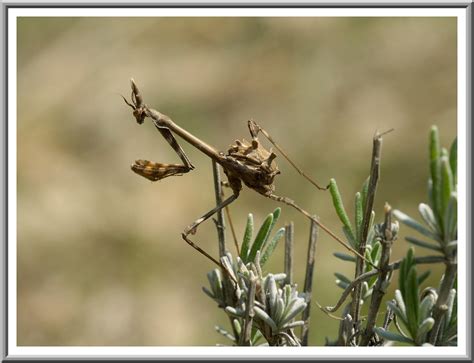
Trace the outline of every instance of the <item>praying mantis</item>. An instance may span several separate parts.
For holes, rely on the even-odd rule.
[[[252,141],[240,140],[235,140],[226,153],[220,151],[200,139],[178,125],[168,116],[154,109],[150,108],[144,103],[143,98],[134,80],[131,78],[131,102],[122,96],[126,104],[133,108],[133,114],[138,124],[142,124],[146,118],[150,118],[157,129],[174,150],[183,164],[167,164],[138,159],[130,167],[135,173],[152,181],[157,181],[170,176],[186,174],[195,168],[175,138],[173,133],[177,135],[213,160],[222,167],[228,180],[228,184],[233,194],[221,203],[186,227],[182,233],[182,238],[192,247],[222,268],[221,263],[197,245],[189,238],[189,234],[195,234],[198,226],[218,212],[229,205],[238,198],[244,184],[261,195],[275,201],[283,203],[297,210],[317,225],[348,250],[369,263],[361,254],[340,238],[320,221],[298,205],[290,198],[275,194],[274,179],[280,172],[275,162],[276,155],[271,149],[267,150],[260,142],[258,138],[259,133],[265,136],[299,173],[320,190],[327,190],[329,187],[321,187],[302,171],[287,155],[265,130],[252,120],[248,120],[248,127]]]

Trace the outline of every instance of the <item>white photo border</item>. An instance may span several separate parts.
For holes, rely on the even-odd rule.
[[[15,359],[179,359],[197,358],[202,359],[233,358],[243,359],[254,358],[289,359],[349,359],[353,358],[370,360],[385,359],[427,359],[440,360],[463,359],[471,357],[472,293],[470,284],[472,255],[470,226],[467,219],[471,214],[472,196],[470,188],[471,174],[471,135],[472,129],[471,96],[472,74],[471,70],[472,52],[469,44],[472,40],[471,33],[472,3],[458,2],[451,6],[434,3],[419,5],[415,7],[405,4],[381,3],[373,4],[350,3],[350,7],[336,6],[330,7],[313,2],[303,4],[279,3],[252,6],[247,3],[233,4],[216,4],[168,5],[156,3],[143,5],[112,3],[100,5],[85,3],[72,5],[64,3],[51,5],[27,4],[2,5],[4,24],[4,55],[5,69],[3,81],[5,86],[4,117],[5,146],[2,150],[5,163],[5,191],[2,202],[5,207],[3,257],[5,269],[2,273],[5,336],[2,340],[3,347],[2,358]],[[17,346],[17,318],[16,261],[17,257],[16,240],[16,181],[16,104],[17,87],[16,50],[16,20],[18,16],[99,16],[103,17],[178,16],[271,16],[294,17],[302,16],[375,17],[379,16],[456,17],[458,24],[458,117],[457,124],[458,144],[459,242],[459,256],[466,256],[458,260],[458,304],[458,314],[467,318],[458,320],[458,347],[438,347],[430,349],[419,347],[385,347],[381,348],[359,347],[305,347],[295,348],[249,347],[243,349],[239,347],[83,347],[31,347]]]

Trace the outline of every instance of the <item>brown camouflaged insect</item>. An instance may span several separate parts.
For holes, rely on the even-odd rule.
[[[320,190],[327,190],[315,182],[293,163],[283,150],[277,145],[268,133],[252,120],[248,120],[248,127],[252,141],[237,140],[232,144],[226,153],[222,153],[174,123],[171,118],[145,105],[142,96],[135,82],[131,79],[132,92],[131,97],[132,103],[128,102],[123,95],[124,100],[133,110],[133,114],[139,124],[143,123],[146,117],[151,118],[154,125],[179,156],[184,164],[165,164],[142,160],[136,160],[131,167],[134,172],[152,181],[156,181],[174,175],[181,175],[195,169],[171,132],[176,134],[212,159],[222,167],[228,179],[228,183],[233,193],[230,197],[185,228],[181,237],[190,245],[218,265],[221,266],[220,262],[211,256],[188,238],[189,234],[194,234],[198,226],[220,210],[224,208],[237,199],[242,188],[242,183],[264,196],[279,202],[282,202],[294,208],[316,223],[321,228],[347,249],[368,262],[365,258],[306,211],[300,207],[292,199],[274,194],[274,177],[280,173],[274,160],[277,155],[263,146],[258,139],[258,133],[262,133],[290,163],[298,172]]]

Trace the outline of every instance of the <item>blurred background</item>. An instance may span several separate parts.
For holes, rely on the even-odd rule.
[[[148,346],[229,344],[213,330],[216,323],[228,328],[225,314],[200,289],[207,284],[206,273],[215,267],[181,240],[182,229],[215,205],[210,159],[182,141],[182,145],[197,169],[188,174],[153,183],[131,172],[130,163],[140,158],[167,163],[179,162],[178,158],[149,121],[139,127],[120,95],[130,96],[129,77],[135,78],[148,105],[172,117],[175,122],[220,150],[226,150],[235,139],[249,136],[246,122],[250,117],[259,122],[304,170],[323,185],[335,177],[348,211],[352,216],[354,196],[369,173],[373,134],[378,130],[396,129],[384,137],[381,173],[376,202],[377,223],[381,221],[385,201],[417,218],[417,203],[427,201],[428,155],[428,135],[431,124],[439,125],[442,146],[449,147],[456,134],[456,19],[452,18],[46,18],[25,17],[18,20],[18,345],[143,345]],[[341,236],[340,224],[333,209],[329,193],[316,190],[280,156],[276,159],[282,172],[276,179],[276,192],[293,199]],[[322,231],[318,242],[313,298],[324,306],[335,304],[342,290],[335,286],[334,271],[353,275],[353,265],[334,258],[332,253],[345,250]],[[256,226],[279,205],[246,188],[230,210],[240,241],[248,213],[253,213]],[[302,287],[309,227],[308,219],[282,204],[282,214],[277,228],[292,220],[295,224],[295,279]],[[323,345],[325,337],[334,338],[339,324],[313,306],[310,345]],[[217,241],[214,223],[208,222],[200,227],[194,240],[216,257]],[[268,271],[283,271],[283,242],[267,264]],[[409,246],[402,237],[414,233],[402,228],[399,240],[395,243],[393,260],[403,256]],[[426,284],[438,282],[441,271],[436,269]]]

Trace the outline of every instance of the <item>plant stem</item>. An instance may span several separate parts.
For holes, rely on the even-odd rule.
[[[251,275],[250,284],[248,295],[248,299],[245,313],[244,322],[241,334],[239,345],[242,346],[251,346],[251,334],[253,322],[254,312],[254,305],[256,290],[256,278]]]
[[[336,305],[332,307],[326,307],[325,310],[331,313],[337,311],[344,302],[353,289],[357,286],[361,284],[361,282],[365,281],[378,274],[380,272],[377,270],[372,270],[360,275],[349,284],[344,291]],[[417,257],[413,260],[415,264],[434,264],[446,261],[444,256],[423,256],[421,257]],[[387,266],[387,270],[391,271],[399,269],[402,261],[403,260],[399,260]]]
[[[435,323],[429,335],[429,341],[432,345],[436,345],[439,336],[439,332],[444,315],[448,309],[447,304],[448,297],[450,292],[453,287],[456,278],[457,272],[457,264],[455,260],[453,261],[451,260],[446,262],[446,268],[442,283],[439,292],[438,298],[435,306],[433,309],[433,316]]]
[[[309,327],[310,323],[311,300],[313,280],[315,263],[315,254],[317,242],[318,232],[318,228],[317,224],[313,221],[311,221],[309,240],[307,255],[306,272],[305,276],[304,289],[307,305],[306,309],[303,312],[303,316],[302,318],[305,323],[302,328],[301,337],[301,346],[307,346],[308,344]]]
[[[375,197],[380,171],[380,164],[382,140],[381,134],[377,132],[374,137],[373,142],[372,158],[369,183],[367,197],[362,225],[361,236],[358,251],[360,255],[365,256],[366,245],[370,224],[370,219],[373,208]],[[352,295],[351,314],[356,331],[358,326],[360,315],[360,298],[362,285],[357,285],[354,290]],[[364,272],[364,260],[357,256],[355,274],[355,280]]]
[[[285,284],[291,285],[293,282],[293,275],[294,253],[293,255],[294,247],[294,224],[295,223],[291,222],[285,226],[285,247],[284,266],[284,270],[286,277]]]
[[[384,232],[381,241],[382,248],[380,262],[380,272],[376,283],[374,287],[365,330],[363,333],[360,345],[364,346],[368,345],[373,336],[373,330],[375,326],[377,315],[384,295],[386,291],[386,287],[385,285],[389,277],[389,271],[388,269],[391,252],[391,248],[394,238],[391,229],[392,222],[391,224],[392,213],[391,208],[387,203],[385,206],[385,213]]]

